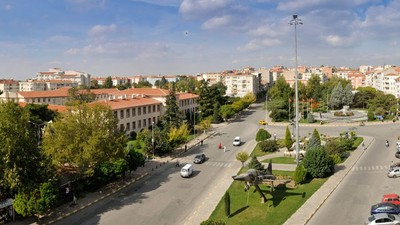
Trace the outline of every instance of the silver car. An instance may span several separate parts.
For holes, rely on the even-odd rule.
[[[390,178],[399,177],[400,175],[400,167],[394,167],[392,168],[388,171],[387,176]]]
[[[378,224],[387,225],[400,225],[400,217],[397,215],[390,214],[384,213],[377,213],[379,214],[375,214],[369,217],[367,221],[366,220],[365,225],[380,225]]]

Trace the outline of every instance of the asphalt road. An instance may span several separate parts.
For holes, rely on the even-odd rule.
[[[198,146],[179,159],[181,166],[187,162],[191,162],[195,154],[204,153],[208,160],[202,164],[195,164],[193,177],[187,178],[181,178],[179,172],[181,168],[175,167],[175,161],[165,166],[155,174],[144,179],[115,194],[64,219],[54,224],[85,225],[102,224],[106,225],[115,224],[121,225],[128,224],[142,225],[155,224],[161,225],[190,224],[199,224],[202,220],[206,220],[223,194],[232,182],[231,176],[236,174],[241,166],[240,162],[235,159],[236,153],[244,150],[250,152],[253,148],[255,135],[260,127],[258,121],[266,113],[260,109],[243,111],[241,116],[229,124],[218,129],[216,135],[207,139],[202,146]],[[242,146],[234,147],[232,143],[235,136],[240,136],[243,142]],[[219,143],[226,146],[227,152],[218,149]]]
[[[133,224],[137,225],[146,224],[172,224],[197,225],[208,217],[223,194],[232,181],[231,176],[237,173],[242,164],[234,158],[238,151],[252,151],[256,132],[262,127],[257,121],[265,118],[265,112],[259,107],[243,112],[240,117],[228,125],[220,128],[215,136],[211,137],[205,141],[203,146],[198,146],[178,160],[183,164],[192,160],[195,154],[202,153],[206,154],[208,160],[203,164],[194,166],[195,170],[193,178],[180,178],[179,169],[175,167],[173,162],[159,170],[153,175],[145,178],[120,192],[107,198],[56,223],[72,225],[77,224],[87,225],[98,224]],[[355,127],[351,124],[347,126],[317,126],[320,135],[338,136],[339,132],[355,130],[358,135],[374,136],[376,139],[360,159],[355,167],[311,219],[308,224],[339,224],[343,225],[362,224],[369,214],[369,209],[371,205],[378,202],[384,193],[396,192],[396,185],[400,180],[387,178],[385,166],[395,159],[393,146],[399,132],[397,125]],[[267,130],[272,134],[276,134],[278,138],[284,138],[286,127],[268,125]],[[303,127],[299,129],[301,137],[308,136],[313,132],[314,127]],[[234,136],[240,136],[244,142],[240,147],[233,147],[232,143]],[[388,150],[384,147],[384,139],[389,139],[393,145]],[[218,149],[219,142],[227,147],[227,152]]]
[[[395,143],[400,132],[400,126],[397,124],[382,125],[359,127],[356,132],[360,135],[374,136],[375,140],[362,156],[350,172],[338,187],[314,215],[307,224],[312,225],[326,224],[330,225],[343,225],[364,224],[369,215],[371,205],[380,202],[384,193],[399,193],[399,184],[400,180],[395,178],[388,178],[386,174],[389,164],[393,161],[400,161],[394,157],[395,149]],[[384,147],[386,138],[392,145],[388,148]]]

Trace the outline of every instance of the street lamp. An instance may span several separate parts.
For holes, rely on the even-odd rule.
[[[298,71],[297,52],[297,25],[303,25],[302,20],[298,18],[298,15],[293,15],[293,19],[289,21],[289,25],[294,25],[295,31],[295,115],[295,126],[296,130],[295,134],[296,142],[296,163],[298,166],[299,162],[299,110],[298,91]]]
[[[155,143],[154,136],[154,121],[152,121],[152,139],[151,140],[152,144],[153,156],[153,160],[155,156],[154,152],[155,150],[154,141]]]

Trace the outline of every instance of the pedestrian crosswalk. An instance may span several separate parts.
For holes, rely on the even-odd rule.
[[[229,168],[233,165],[232,164],[231,162],[222,162],[206,160],[206,161],[201,164],[203,165],[212,166],[214,167]],[[180,163],[183,164],[189,163],[193,163],[194,162],[190,159],[186,158],[181,158],[183,159],[179,159]]]
[[[373,165],[369,166],[354,166],[352,169],[352,171],[385,171],[389,170],[389,166],[387,165]]]

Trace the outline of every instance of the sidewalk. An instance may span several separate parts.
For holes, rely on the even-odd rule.
[[[77,199],[77,204],[73,206],[72,202],[67,203],[58,207],[39,221],[33,217],[8,223],[6,224],[17,225],[46,225],[54,223],[96,203],[120,191],[135,182],[149,175],[158,169],[168,165],[167,163],[172,161],[185,152],[185,145],[182,145],[174,151],[171,155],[163,157],[158,157],[154,159],[147,161],[144,166],[138,168],[126,177],[125,181],[119,180],[109,184],[106,186],[95,192],[91,192],[85,193],[85,197]],[[220,126],[214,126],[212,130],[206,133],[202,133],[198,136],[187,143],[186,144],[188,152],[199,144],[201,140],[205,140],[209,137],[215,134],[215,130]]]

